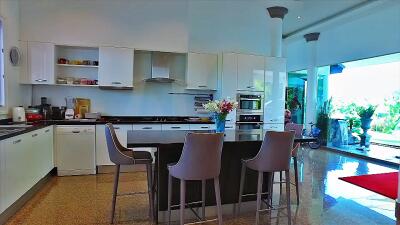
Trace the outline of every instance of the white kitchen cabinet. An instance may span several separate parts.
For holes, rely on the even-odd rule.
[[[3,204],[5,209],[7,208],[22,196],[25,192],[31,188],[34,183],[32,179],[34,172],[32,168],[33,163],[32,160],[33,153],[31,150],[31,146],[28,142],[30,133],[27,133],[10,138],[5,140],[4,143],[3,155],[4,159],[3,162],[5,163],[3,166],[4,170],[2,174],[1,181],[0,183],[2,187]]]
[[[237,90],[244,91],[264,91],[264,60],[265,62],[264,56],[248,55],[242,54],[238,54],[238,64],[237,68],[238,72],[238,83]]]
[[[217,90],[218,61],[218,55],[214,54],[196,53],[188,53],[187,62],[187,70],[186,75],[187,89],[204,90]]]
[[[50,43],[34,42],[27,42],[27,74],[24,79],[24,80],[29,82],[31,84],[55,84],[55,48],[54,44]]]
[[[48,174],[54,167],[54,131],[53,126],[49,126],[44,128],[40,130],[39,135],[40,135],[39,139],[39,143],[42,143],[41,147],[43,150],[43,154],[41,158],[42,171],[41,176],[42,174],[42,178]]]
[[[233,53],[224,53],[222,56],[222,70],[221,93],[221,98],[228,98],[236,101],[236,95],[238,82],[237,78],[238,74],[237,65],[238,61],[238,57],[237,54]],[[236,110],[235,110],[228,114],[228,115],[226,119],[227,120],[227,124],[234,124],[236,121]]]
[[[211,130],[215,129],[215,125],[213,124],[190,124],[190,130]]]
[[[99,52],[99,60],[98,81],[100,86],[123,87],[133,87],[133,72],[134,54],[134,50],[129,48],[105,47],[100,47]]]
[[[266,131],[284,131],[284,126],[283,122],[282,124],[269,124],[265,123],[264,125],[263,123],[263,130]]]
[[[105,133],[105,125],[96,125],[96,164],[97,166],[108,165],[113,165],[115,164],[110,161],[106,140]],[[114,124],[114,128],[118,139],[123,146],[127,148],[127,132],[132,129],[132,125],[124,124]]]
[[[287,84],[286,63],[286,59],[284,58],[266,57],[265,62],[266,67],[265,72],[265,80],[264,103],[264,123],[273,124],[284,124],[285,97],[285,92]]]
[[[161,129],[163,130],[161,131],[176,130],[188,130],[190,129],[189,124],[162,124]]]
[[[162,130],[162,125],[160,124],[133,124],[133,130],[158,130],[158,131]]]

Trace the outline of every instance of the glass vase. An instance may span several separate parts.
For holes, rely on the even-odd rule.
[[[216,132],[219,133],[224,133],[225,131],[226,116],[228,115],[225,114],[215,114],[215,118],[214,116],[215,122]]]

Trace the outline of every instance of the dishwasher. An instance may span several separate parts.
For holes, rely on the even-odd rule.
[[[81,175],[96,174],[95,155],[95,126],[89,125],[57,125],[56,128],[56,153],[57,175],[60,176]]]

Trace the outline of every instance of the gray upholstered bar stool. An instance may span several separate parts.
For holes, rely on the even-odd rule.
[[[221,163],[221,156],[224,136],[223,133],[188,133],[185,139],[183,150],[180,158],[177,164],[168,167],[169,172],[168,185],[168,223],[170,223],[171,215],[172,185],[172,177],[178,178],[180,181],[180,225],[184,224],[185,217],[184,212],[186,204],[185,200],[186,188],[186,181],[202,181],[202,220],[205,221],[205,181],[212,178],[214,181],[215,194],[217,206],[218,221],[219,225],[222,225],[222,213],[220,191],[219,178]]]
[[[296,196],[297,204],[298,206],[300,202],[299,193],[299,182],[298,163],[298,151],[300,147],[300,143],[297,143],[293,148],[291,154],[293,161],[294,172],[295,178],[294,182],[292,182],[289,180],[291,185],[294,185],[296,190]],[[280,185],[280,193],[282,193],[282,184],[287,182],[284,179],[283,181],[282,172],[280,172],[280,181],[278,182]],[[287,178],[290,179],[290,178],[291,177]],[[286,180],[286,177],[285,178]]]
[[[153,203],[154,205],[153,196],[153,190],[152,186],[153,184],[152,167],[152,163],[153,159],[150,153],[145,151],[133,151],[122,146],[117,138],[113,125],[111,123],[107,123],[105,127],[105,132],[108,150],[109,156],[111,161],[116,164],[115,178],[114,183],[113,195],[111,217],[111,223],[114,223],[115,208],[117,196],[134,195],[139,194],[148,194],[149,200],[149,214],[151,219],[153,219]],[[146,164],[147,174],[148,188],[147,192],[137,192],[121,194],[118,194],[118,186],[120,170],[120,165],[134,165],[137,164]]]
[[[261,210],[261,203],[263,176],[265,172],[271,173],[285,171],[286,177],[289,177],[289,173],[291,153],[294,140],[294,132],[282,132],[268,131],[265,135],[261,148],[257,155],[252,159],[242,161],[242,166],[239,196],[238,207],[237,213],[240,213],[240,208],[242,200],[244,184],[245,181],[246,167],[258,172],[257,195],[256,225],[259,225],[259,212],[275,209],[281,209],[272,207],[272,193],[271,188],[273,184],[272,178],[269,183],[269,190],[267,202],[267,209]],[[289,181],[287,178],[286,183],[287,206],[286,206],[289,225],[291,224],[290,195],[290,188]],[[247,196],[252,194],[246,194]]]

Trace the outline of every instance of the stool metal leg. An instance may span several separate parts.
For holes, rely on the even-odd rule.
[[[185,199],[186,189],[185,180],[180,180],[180,224],[183,225],[184,225],[185,215],[184,216],[185,210]]]
[[[242,162],[241,174],[240,181],[240,187],[239,194],[238,205],[237,209],[236,216],[240,215],[240,211],[242,200],[243,191],[244,187],[246,171],[246,166],[244,162]]]
[[[288,225],[291,225],[291,214],[290,197],[290,180],[289,176],[290,178],[289,170],[286,170],[285,172],[286,188],[287,207],[288,223]]]
[[[279,183],[280,187],[280,196],[282,193],[282,182],[283,178],[282,175],[282,171],[278,172],[280,173],[280,185]]]
[[[171,209],[172,193],[172,177],[170,174],[168,177],[168,225],[170,224],[171,220]]]
[[[254,224],[258,225],[259,223],[259,217],[261,206],[261,196],[262,192],[263,176],[263,172],[258,172],[258,176],[257,191],[257,204],[256,219],[256,223]]]
[[[222,225],[222,213],[221,198],[220,191],[219,178],[217,177],[218,178],[214,178],[214,182],[215,194],[217,206],[218,222],[219,225]]]
[[[294,163],[295,179],[296,196],[297,198],[297,205],[299,205],[299,191],[298,172],[297,157],[293,157]]]
[[[272,206],[273,194],[274,178],[274,174],[276,173],[272,172],[270,174],[270,180],[268,193],[267,197],[268,195],[268,201],[271,206]]]
[[[154,211],[153,213],[154,208],[153,193],[153,180],[152,169],[152,165],[150,164],[146,164],[147,174],[148,191],[149,203],[149,215],[152,222],[154,217]]]
[[[205,203],[206,195],[205,197],[206,193],[206,180],[202,180],[202,218],[204,221],[206,217],[205,214]]]
[[[111,223],[114,224],[115,208],[116,204],[116,200],[118,188],[119,177],[120,171],[120,165],[116,165],[115,176],[114,180],[113,197],[112,202],[111,219]]]

